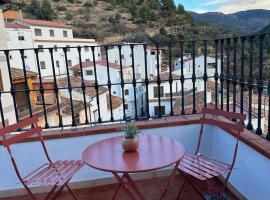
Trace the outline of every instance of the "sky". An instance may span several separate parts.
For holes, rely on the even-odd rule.
[[[177,6],[178,2],[179,3],[183,4],[186,10],[200,13],[209,12],[222,12],[227,14],[245,10],[256,9],[269,9],[270,11],[270,0],[174,0]]]

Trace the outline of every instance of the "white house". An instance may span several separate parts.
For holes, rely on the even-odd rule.
[[[145,76],[145,55],[144,46],[142,45],[134,45],[133,55],[134,57],[134,64],[136,76],[138,79],[146,77]],[[148,46],[146,50],[147,69],[148,77],[152,75],[154,75],[153,76],[157,74],[157,51],[154,47],[150,46]],[[121,53],[122,65],[125,66],[132,66],[132,54],[131,47],[129,43],[124,43],[121,48]],[[120,61],[119,50],[118,46],[115,46],[108,50],[108,56],[109,62],[114,63],[120,64]],[[162,57],[162,49],[159,49],[159,59],[160,67],[161,69]]]
[[[77,47],[81,45],[81,62],[94,60],[93,59],[91,48],[93,46],[97,46],[96,40],[92,39],[82,39],[73,37],[73,32],[72,28],[62,23],[52,21],[48,21],[31,19],[20,19],[13,22],[27,27],[31,30],[33,43],[35,48],[40,48],[39,53],[39,63],[41,70],[42,76],[53,76],[52,63],[51,56],[47,48],[53,48],[53,55],[55,70],[55,74],[58,76],[62,75],[66,75],[67,72],[66,67],[66,63],[70,67],[75,64],[79,64],[79,53]],[[101,56],[100,49],[99,47],[95,47],[94,51],[96,60],[100,60]],[[63,47],[67,47],[67,60],[65,57]]]

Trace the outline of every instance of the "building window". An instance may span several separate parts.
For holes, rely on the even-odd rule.
[[[41,29],[34,29],[35,35],[36,36],[42,36],[42,32]]]
[[[128,104],[124,104],[125,111],[126,110],[128,109]]]
[[[127,89],[125,89],[125,95],[129,95],[129,90]]]
[[[84,49],[85,52],[89,52],[89,47],[85,46]]]
[[[124,55],[122,53],[121,55],[121,59],[124,59]]]
[[[60,68],[60,64],[59,60],[56,60],[56,67]]]
[[[69,49],[70,45],[66,45],[67,51],[68,52],[70,51],[70,47]]]
[[[54,30],[49,30],[50,34],[50,37],[54,37],[55,35],[54,34]]]
[[[154,98],[158,98],[159,97],[158,94],[158,87],[156,87],[158,86],[154,87]],[[160,86],[160,97],[164,97],[164,90],[163,86]]]
[[[58,48],[57,50],[57,45],[54,45],[54,51],[57,52]]]
[[[155,116],[159,116],[159,106],[155,106],[154,108],[154,112]],[[160,106],[161,115],[165,115],[165,106]]]
[[[93,75],[93,70],[86,70],[86,75]]]
[[[68,35],[67,31],[64,30],[63,33],[63,37],[68,37]]]
[[[10,60],[14,59],[13,58],[12,55],[9,56]]]
[[[18,32],[18,40],[20,41],[24,41],[25,40],[24,35],[24,33],[22,32]]]
[[[38,45],[38,49],[40,49],[37,51],[41,52],[44,52],[43,45]]]
[[[113,94],[116,94],[116,91],[113,91]]]
[[[90,62],[90,59],[85,59],[85,62]]]
[[[46,66],[45,61],[41,61],[40,64],[40,68],[42,69],[46,69]]]
[[[156,55],[155,51],[151,51],[151,55]]]
[[[72,62],[73,61],[69,60],[66,62],[68,63],[68,67],[71,67],[72,66]]]

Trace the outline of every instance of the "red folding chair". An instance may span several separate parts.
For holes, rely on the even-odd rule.
[[[37,124],[38,118],[36,117],[25,119],[15,124],[0,129],[0,134],[3,138],[3,144],[6,148],[9,154],[16,173],[20,181],[23,185],[33,200],[37,199],[34,195],[30,189],[31,186],[52,186],[51,189],[45,198],[45,200],[49,199],[56,199],[63,189],[66,187],[74,199],[77,200],[76,196],[74,194],[68,185],[69,180],[82,168],[84,164],[81,160],[60,160],[53,162],[50,158],[45,145],[43,138],[41,134],[42,128]],[[42,165],[35,170],[31,173],[24,177],[22,177],[18,168],[14,157],[11,150],[11,145],[35,134],[38,134],[45,156],[48,162]],[[18,134],[8,134],[21,129],[25,127],[32,127],[31,129],[22,133]]]
[[[182,159],[178,168],[179,172],[184,176],[184,182],[182,185],[179,193],[177,199],[180,199],[181,194],[186,183],[188,181],[195,191],[204,199],[204,193],[199,188],[203,188],[216,194],[218,199],[221,199],[223,193],[226,188],[227,183],[230,176],[232,172],[236,159],[240,134],[240,133],[244,131],[243,123],[246,118],[245,114],[236,113],[213,109],[207,108],[203,108],[202,111],[203,116],[201,119],[201,126],[196,150],[195,155],[187,154]],[[204,126],[206,123],[211,125],[220,127],[227,130],[231,130],[237,132],[236,143],[232,160],[231,164],[227,164],[216,160],[207,156],[205,156],[199,153]],[[227,173],[223,186],[219,188],[215,187],[212,182],[214,177],[222,175]],[[218,120],[217,116],[220,116],[240,121],[239,124],[231,122],[227,122],[223,120]],[[211,115],[211,118],[207,117],[207,115]]]

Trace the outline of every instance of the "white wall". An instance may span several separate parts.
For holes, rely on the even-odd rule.
[[[253,149],[241,142],[240,142],[238,155],[236,165],[231,177],[230,182],[243,194],[250,200],[269,200],[270,192],[269,187],[270,183],[269,174],[270,162],[268,158],[264,157]],[[81,159],[81,154],[86,147],[91,144],[102,139],[122,134],[123,133],[118,132],[116,133],[95,135],[62,139],[50,140],[46,141],[47,146],[53,160],[62,159]],[[221,129],[210,126],[205,126],[205,134],[202,140],[202,148],[200,152],[218,159],[225,162],[231,161],[235,138]],[[188,126],[181,126],[143,130],[143,134],[152,134],[165,136],[176,139],[184,145],[187,153],[194,153],[197,142],[199,129],[199,125],[190,125]],[[23,174],[27,173],[33,170],[34,167],[42,163],[41,152],[38,148],[39,143],[35,142],[28,142],[14,145],[14,154],[17,159],[18,163],[22,163],[21,166]],[[22,188],[21,184],[19,184],[7,153],[5,149],[1,145],[0,150],[1,157],[0,158],[0,174],[2,174],[2,178],[0,180],[0,187],[2,191],[14,188]],[[72,182],[96,179],[113,176],[111,174],[93,169],[86,166],[72,179]]]

